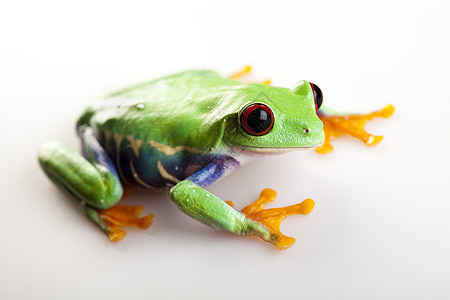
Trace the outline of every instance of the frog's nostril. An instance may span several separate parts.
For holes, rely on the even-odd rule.
[[[309,129],[307,128],[303,128],[303,132],[307,134],[308,132],[309,134]]]

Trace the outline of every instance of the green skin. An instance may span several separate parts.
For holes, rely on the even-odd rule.
[[[39,153],[39,161],[46,174],[59,188],[82,207],[88,217],[108,234],[108,229],[103,223],[97,210],[111,207],[119,201],[123,193],[122,183],[139,188],[154,189],[170,189],[169,197],[183,212],[207,225],[241,235],[253,234],[275,244],[279,236],[269,232],[265,226],[249,218],[202,188],[228,174],[251,159],[262,155],[316,147],[324,142],[323,125],[316,113],[313,93],[308,82],[300,81],[292,88],[273,87],[257,83],[248,84],[225,78],[212,71],[186,71],[124,89],[94,102],[77,121],[77,129],[82,141],[83,156],[56,141],[43,145]],[[254,136],[246,133],[239,123],[240,112],[251,103],[263,103],[272,109],[274,117],[273,130],[262,136]]]

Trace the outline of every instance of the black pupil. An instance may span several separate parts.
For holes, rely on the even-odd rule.
[[[252,130],[257,133],[263,132],[269,128],[272,122],[272,119],[270,114],[262,108],[256,108],[248,115],[247,122],[248,127]]]

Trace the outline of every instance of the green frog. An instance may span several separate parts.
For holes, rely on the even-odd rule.
[[[57,142],[51,142],[42,146],[39,153],[39,161],[45,173],[65,194],[79,205],[87,216],[113,241],[121,240],[127,232],[119,226],[134,226],[145,229],[152,223],[153,215],[139,217],[143,206],[127,206],[118,203],[128,188],[155,190],[168,190],[170,200],[187,215],[207,225],[239,235],[255,235],[281,249],[285,249],[293,245],[296,239],[284,235],[279,228],[282,219],[293,214],[307,214],[314,208],[314,202],[310,199],[288,207],[265,209],[263,205],[275,199],[277,192],[266,188],[254,203],[240,210],[235,209],[231,202],[222,200],[203,188],[222,178],[248,162],[263,155],[280,153],[303,149],[312,149],[324,153],[333,150],[329,140],[343,134],[350,134],[362,140],[369,145],[378,143],[382,137],[368,134],[363,129],[365,121],[374,117],[389,117],[393,112],[392,105],[369,115],[339,114],[322,106],[323,94],[318,85],[302,80],[290,88],[270,86],[268,82],[244,82],[237,80],[249,72],[251,68],[247,67],[227,78],[215,72],[202,70],[187,71],[164,77],[123,89],[93,102],[79,118],[76,128],[82,144],[82,155]]]

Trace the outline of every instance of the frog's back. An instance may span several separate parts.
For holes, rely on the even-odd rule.
[[[224,124],[220,120],[229,108],[231,113],[236,110],[226,100],[243,84],[224,78],[212,71],[187,71],[123,89],[93,103],[79,119],[78,126],[86,125],[94,127],[100,142],[114,162],[123,181],[129,185],[143,188],[158,189],[170,187],[203,167],[214,159],[225,155],[220,150]]]
[[[212,124],[216,117],[220,118],[224,111],[228,108],[231,113],[234,109],[228,100],[243,84],[237,81],[227,79],[212,71],[186,71],[130,87],[111,94],[105,98],[95,101],[80,118],[77,125],[87,124],[97,130],[107,130],[143,138],[151,138],[161,142],[168,142],[172,145],[183,142],[187,146],[199,146],[198,139],[192,144],[190,139],[200,129],[205,128],[205,125]]]

